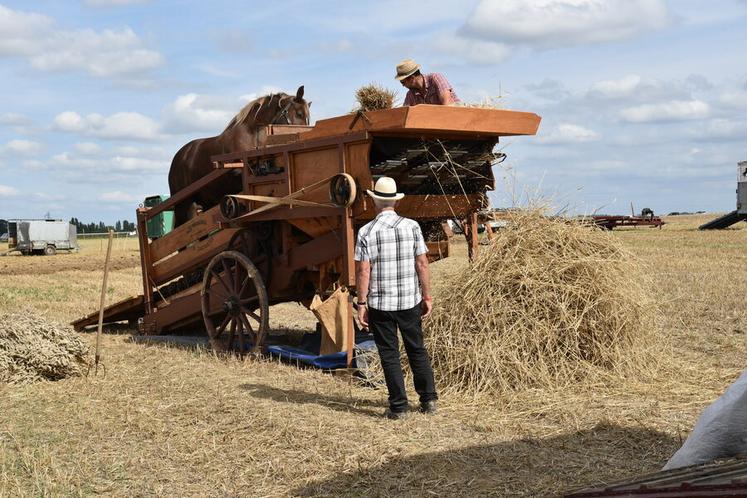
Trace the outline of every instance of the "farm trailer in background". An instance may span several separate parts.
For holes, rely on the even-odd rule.
[[[541,118],[536,114],[492,109],[422,105],[341,116],[318,121],[314,127],[286,126],[283,134],[267,133],[264,144],[252,150],[213,157],[215,170],[154,208],[137,209],[144,294],[110,306],[105,315],[108,321],[140,318],[140,331],[144,334],[172,333],[186,327],[204,324],[212,346],[219,350],[260,350],[267,332],[269,305],[295,301],[311,306],[312,301],[334,296],[340,304],[335,310],[333,323],[323,324],[322,349],[347,352],[347,364],[351,365],[354,333],[352,297],[355,285],[353,250],[357,230],[375,216],[373,202],[363,194],[381,176],[393,176],[405,198],[398,203],[397,212],[420,222],[432,260],[449,256],[449,240],[443,228],[446,219],[463,219],[470,257],[477,251],[477,213],[487,206],[486,191],[494,188],[492,165],[503,156],[492,151],[502,136],[535,135]],[[213,206],[157,240],[148,239],[147,221],[189,199],[195,193],[227,174],[236,175],[243,188],[239,195],[227,195],[219,206]],[[97,312],[73,323],[79,329],[96,322]]]
[[[77,231],[76,226],[62,220],[42,219],[19,220],[8,220],[8,236],[9,252],[18,251],[25,255],[38,254],[55,255],[58,250],[66,250],[70,251],[79,249],[77,242]]]

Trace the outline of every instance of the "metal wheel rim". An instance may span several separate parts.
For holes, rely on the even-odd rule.
[[[236,351],[241,353],[261,351],[268,329],[269,308],[266,290],[259,271],[246,256],[236,251],[225,251],[212,258],[205,271],[201,296],[202,313],[205,325],[212,347],[219,351]]]

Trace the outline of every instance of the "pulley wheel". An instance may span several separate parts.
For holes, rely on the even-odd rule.
[[[357,190],[354,178],[350,175],[346,173],[341,173],[334,176],[330,182],[329,193],[330,201],[334,204],[340,207],[349,207],[355,201]]]
[[[227,195],[221,200],[220,207],[220,211],[224,218],[229,220],[238,217],[241,213],[242,207],[238,200],[231,196]]]

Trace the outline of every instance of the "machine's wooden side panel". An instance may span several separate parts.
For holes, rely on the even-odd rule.
[[[219,205],[214,207],[181,225],[165,236],[153,241],[150,245],[150,253],[151,261],[156,262],[178,250],[185,247],[190,243],[198,240],[217,228],[219,222],[222,218]]]
[[[330,177],[340,172],[340,159],[337,147],[332,147],[328,148],[300,152],[292,154],[291,171],[291,189],[295,191]],[[307,194],[302,199],[314,202],[325,203],[329,203],[329,194],[328,187],[326,185],[311,191]]]

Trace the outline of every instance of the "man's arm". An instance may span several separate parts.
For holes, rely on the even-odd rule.
[[[370,261],[356,261],[356,283],[357,301],[360,303],[367,302],[371,268]],[[365,330],[368,326],[368,310],[367,305],[358,305],[358,318],[361,325]]]
[[[448,88],[444,89],[439,89],[439,99],[442,105],[452,105],[457,102],[452,98],[452,91]]]
[[[422,315],[423,318],[427,318],[432,312],[432,298],[430,294],[430,279],[428,261],[426,254],[421,254],[416,256],[415,261],[416,270],[420,284],[422,296],[423,296]]]

